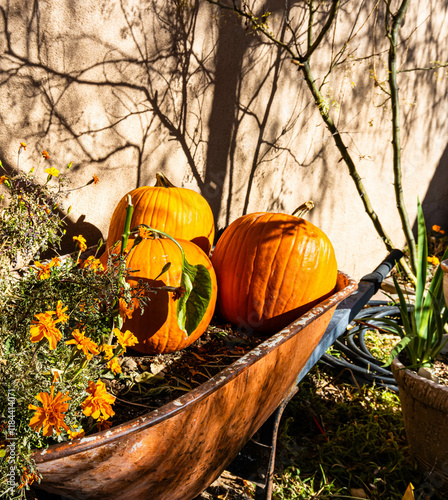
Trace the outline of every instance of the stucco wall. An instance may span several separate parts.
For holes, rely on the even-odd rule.
[[[6,168],[15,168],[19,141],[29,144],[21,164],[45,169],[40,153],[44,149],[50,153],[50,164],[60,169],[73,160],[70,176],[73,188],[98,175],[100,183],[68,194],[64,207],[73,206],[69,220],[94,243],[101,234],[106,238],[110,215],[121,196],[137,186],[154,184],[156,171],[164,172],[173,183],[202,192],[212,206],[219,230],[245,212],[268,210],[291,212],[304,201],[312,199],[316,207],[307,217],[329,235],[336,249],[339,268],[357,278],[370,271],[387,253],[365,212],[346,168],[299,72],[286,56],[253,32],[238,17],[209,5],[206,1],[46,0],[0,0],[0,83],[0,156]],[[384,36],[384,5],[369,0],[358,14],[359,1],[343,2],[335,29],[330,31],[322,47],[311,58],[316,81],[322,81],[332,57],[350,34],[354,35],[340,64],[332,71],[324,88],[332,114],[353,157],[380,220],[397,246],[404,244],[393,188],[390,100],[377,83],[386,80],[387,41]],[[403,187],[411,221],[415,219],[417,195],[423,200],[428,223],[448,227],[447,179],[448,109],[446,68],[436,70],[399,73],[402,111]],[[428,67],[435,61],[447,61],[448,6],[443,1],[412,2],[400,36],[400,68]],[[276,0],[269,2],[271,30],[280,36],[285,2]],[[296,2],[291,21],[298,24],[305,14],[302,2]]]

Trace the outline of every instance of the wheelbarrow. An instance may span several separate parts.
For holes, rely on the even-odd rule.
[[[191,500],[201,493],[226,469],[231,470],[244,456],[243,448],[259,429],[270,437],[268,465],[263,483],[257,485],[257,498],[269,499],[271,495],[275,453],[276,431],[283,409],[296,391],[298,384],[371,297],[402,254],[395,251],[372,273],[358,282],[339,271],[335,293],[282,330],[274,334],[258,346],[203,384],[162,407],[124,424],[75,441],[53,445],[46,450],[35,452],[34,458],[43,478],[39,488],[63,498],[76,499]]]

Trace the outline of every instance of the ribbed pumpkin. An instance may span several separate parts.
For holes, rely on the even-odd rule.
[[[200,247],[208,256],[213,243],[215,231],[213,214],[209,205],[203,196],[192,190],[185,188],[179,188],[170,183],[162,173],[156,173],[157,181],[155,186],[145,186],[134,189],[124,196],[117,205],[110,220],[107,242],[107,250],[111,248],[115,242],[120,240],[123,229],[128,201],[128,195],[131,195],[134,208],[131,224],[131,228],[141,224],[145,224],[165,232],[176,239],[182,239],[192,241]]]
[[[149,295],[150,301],[144,310],[143,316],[139,309],[135,310],[131,319],[126,319],[123,328],[131,331],[138,339],[139,343],[132,348],[140,353],[151,354],[169,353],[186,348],[200,337],[208,327],[214,312],[217,296],[217,289],[216,276],[208,256],[194,243],[184,240],[177,240],[184,250],[186,259],[192,265],[202,264],[209,271],[212,284],[211,300],[204,316],[194,331],[188,336],[180,328],[177,321],[177,301],[173,297],[173,292],[161,291]],[[172,241],[165,238],[143,239],[131,252],[126,259],[126,264],[129,269],[138,270],[128,281],[131,285],[140,279],[155,287],[164,286],[179,287],[181,282],[182,257],[179,247]],[[152,280],[158,276],[166,262],[171,262],[170,269],[156,281]],[[100,261],[107,266],[107,252],[101,256]],[[132,247],[133,239],[129,239],[127,247],[127,252]],[[113,251],[120,252],[120,245]]]
[[[291,215],[270,213],[253,213],[239,218],[226,228],[216,245],[212,255],[212,262],[218,279],[218,310],[223,318],[234,325],[260,332],[274,332],[280,330],[333,292],[337,277],[337,265],[333,247],[327,236],[318,228],[308,221]]]

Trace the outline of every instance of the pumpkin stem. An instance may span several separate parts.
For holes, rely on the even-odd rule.
[[[163,173],[157,172],[156,175],[156,182],[155,187],[164,187],[166,188],[175,187],[167,178]]]
[[[313,201],[307,201],[301,205],[293,211],[292,215],[298,217],[298,218],[302,218],[303,216],[314,208],[314,204]]]

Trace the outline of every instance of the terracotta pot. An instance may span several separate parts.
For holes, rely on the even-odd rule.
[[[401,403],[405,430],[411,450],[421,470],[427,474],[427,479],[437,491],[448,493],[448,388],[426,378],[421,377],[411,370],[407,370],[396,357],[392,364],[392,370],[399,389],[399,395]]]
[[[162,407],[127,423],[76,441],[51,446],[46,450],[34,453],[34,458],[43,478],[40,488],[72,499],[125,500],[190,500],[207,488],[236,456],[243,446],[275,410],[296,383],[299,374],[321,339],[337,305],[357,290],[357,283],[343,273],[339,273],[335,293],[284,329],[274,334],[257,347],[205,383]]]

